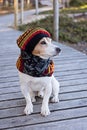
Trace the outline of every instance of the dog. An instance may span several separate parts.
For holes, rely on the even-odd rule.
[[[54,70],[54,64],[52,60],[51,61],[51,57],[53,57],[59,54],[61,50],[56,45],[52,44],[52,40],[49,32],[42,28],[36,28],[27,31],[18,38],[17,43],[21,51],[21,53],[17,61],[16,65],[18,70],[20,82],[21,90],[25,98],[26,102],[26,106],[24,110],[24,113],[27,115],[31,114],[33,111],[33,106],[32,102],[34,102],[36,101],[35,96],[36,96],[36,92],[39,97],[43,98],[41,109],[41,114],[42,116],[46,116],[50,114],[49,106],[48,105],[51,94],[53,94],[53,96],[51,100],[51,102],[59,102],[58,93],[59,95],[59,83],[55,78],[53,74]]]

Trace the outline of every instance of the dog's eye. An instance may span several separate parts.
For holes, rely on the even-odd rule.
[[[46,43],[47,42],[43,41],[39,44],[46,45]]]

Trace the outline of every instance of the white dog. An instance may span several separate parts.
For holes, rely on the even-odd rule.
[[[33,106],[32,102],[36,102],[35,95],[36,97],[35,92],[38,92],[38,96],[43,97],[42,105],[41,110],[41,115],[46,116],[50,114],[50,111],[48,105],[50,96],[51,96],[52,93],[53,95],[53,96],[51,100],[53,102],[58,102],[59,100],[58,96],[59,92],[59,83],[55,78],[53,75],[53,73],[51,76],[47,76],[35,77],[25,73],[23,73],[20,71],[18,71],[19,73],[20,82],[21,90],[26,100],[26,106],[24,110],[24,113],[27,115],[32,113],[33,111]],[[50,37],[43,37],[37,44],[34,48],[32,52],[32,55],[37,57],[43,60],[47,60],[46,61],[50,58],[57,55],[58,53],[59,55],[60,50],[56,45],[52,44],[52,41]]]

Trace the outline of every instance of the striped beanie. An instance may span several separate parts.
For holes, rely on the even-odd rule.
[[[50,33],[44,29],[39,27],[38,28],[32,29],[30,29],[25,32],[17,39],[17,43],[20,49],[26,51],[28,53],[32,53],[32,52],[34,48],[43,37],[50,37]]]

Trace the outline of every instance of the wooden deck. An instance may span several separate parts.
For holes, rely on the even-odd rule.
[[[0,30],[0,130],[6,130],[4,129],[11,130],[41,130],[87,130],[87,57],[86,55],[71,48],[58,44],[62,50],[61,55],[55,58],[54,59],[56,67],[55,70],[55,74],[54,74],[59,81],[61,86],[60,89],[60,95],[59,93],[60,102],[55,104],[50,103],[49,106],[52,114],[46,117],[42,117],[40,114],[41,102],[39,99],[35,104],[34,102],[34,113],[28,116],[23,115],[23,110],[25,106],[25,102],[24,98],[21,93],[19,85],[19,81],[17,71],[15,65],[16,60],[18,56],[19,52],[18,48],[16,44],[16,39],[21,33],[17,31],[7,28],[8,29],[5,28]]]

